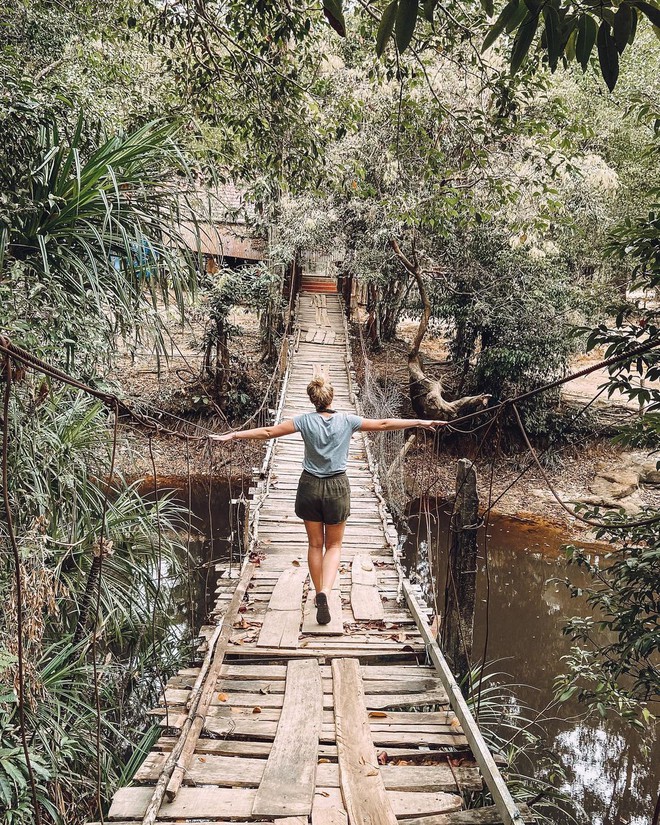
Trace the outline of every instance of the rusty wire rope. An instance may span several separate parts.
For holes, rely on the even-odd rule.
[[[96,770],[96,799],[101,825],[105,823],[102,807],[101,733],[102,725],[102,713],[99,688],[97,655],[98,627],[101,609],[102,576],[104,554],[111,551],[109,538],[106,542],[107,515],[109,503],[109,495],[112,487],[115,471],[116,456],[118,436],[118,408],[116,404],[113,425],[113,435],[109,476],[104,492],[98,548],[98,562],[94,624],[92,635],[92,652],[93,688],[96,716],[95,735],[96,755],[97,759]]]
[[[3,402],[2,475],[3,497],[7,527],[7,533],[13,556],[16,588],[17,636],[17,674],[18,680],[17,701],[21,741],[29,780],[36,825],[41,825],[41,815],[35,777],[29,750],[25,714],[25,680],[23,638],[23,596],[20,552],[14,528],[8,485],[9,423],[9,411],[12,382],[12,362],[10,356],[5,354],[4,362],[5,386]]]

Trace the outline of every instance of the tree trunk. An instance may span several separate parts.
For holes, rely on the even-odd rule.
[[[468,459],[460,459],[457,466],[456,495],[451,522],[451,544],[448,562],[448,574],[445,595],[445,609],[442,627],[442,639],[443,647],[459,684],[469,672],[472,652],[476,591],[478,500],[475,467]],[[463,685],[463,693],[467,693],[468,685]]]
[[[411,358],[409,355],[409,382],[411,403],[417,416],[421,418],[433,419],[452,420],[476,411],[480,408],[487,407],[491,394],[482,394],[471,396],[465,396],[454,401],[449,401],[444,398],[441,380],[433,380],[428,378],[423,369],[421,356],[419,354]]]
[[[431,306],[429,296],[414,253],[412,261],[404,255],[395,239],[390,241],[395,254],[408,272],[414,276],[418,288],[423,310],[417,332],[408,355],[411,404],[419,418],[452,420],[474,411],[487,405],[491,395],[485,394],[464,397],[451,402],[444,399],[441,382],[429,379],[424,373],[419,352],[421,344],[428,328],[431,314]]]
[[[379,350],[381,346],[378,309],[379,299],[377,288],[374,283],[367,283],[367,307],[368,317],[365,326],[365,335],[371,346],[375,350]]]

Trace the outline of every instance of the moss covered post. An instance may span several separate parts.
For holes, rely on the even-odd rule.
[[[456,679],[460,683],[469,671],[472,652],[476,592],[478,501],[475,467],[468,459],[460,459],[457,464],[456,497],[451,520],[451,542],[449,554],[445,596],[445,613],[442,625],[442,646],[454,672]]]

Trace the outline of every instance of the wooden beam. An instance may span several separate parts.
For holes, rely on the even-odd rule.
[[[213,690],[215,684],[215,680],[222,664],[227,644],[231,634],[233,623],[255,568],[253,564],[247,563],[244,568],[233,597],[223,618],[222,623],[216,631],[209,646],[192,695],[187,717],[175,746],[174,746],[145,808],[142,825],[154,825],[170,782],[176,770],[178,784],[177,789],[180,785],[179,772],[183,778],[187,763],[189,750],[186,746],[191,738],[199,739],[199,732],[194,732],[195,724],[199,718],[197,714],[203,710],[202,702],[210,704],[208,675],[214,674],[210,683]]]
[[[350,825],[396,825],[397,820],[387,795],[382,777],[378,769],[378,761],[370,730],[365,704],[359,665],[354,659],[334,659],[332,665],[336,735],[339,763],[339,774],[341,791]]]
[[[523,825],[524,819],[518,807],[513,799],[486,743],[436,640],[434,639],[409,581],[404,579],[403,588],[407,604],[412,613],[426,646],[426,650],[447,692],[450,704],[458,719],[489,790],[504,825]]]

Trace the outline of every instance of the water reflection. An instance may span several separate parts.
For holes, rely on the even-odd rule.
[[[180,614],[172,619],[174,623],[188,626],[194,634],[200,626],[206,624],[215,605],[215,592],[219,575],[216,571],[216,565],[221,562],[240,562],[241,538],[244,526],[244,511],[242,506],[230,503],[246,489],[248,484],[205,476],[192,476],[188,485],[188,478],[158,476],[159,495],[168,494],[179,505],[191,513],[187,524],[182,524],[181,537],[190,550],[190,558],[183,560],[187,568],[185,578],[174,591]],[[153,497],[153,479],[145,479],[140,488],[141,493],[149,497]]]
[[[498,660],[498,670],[510,674],[510,682],[527,686],[515,689],[521,700],[539,710],[551,702],[553,680],[562,670],[561,657],[569,652],[571,641],[561,634],[566,619],[575,615],[590,615],[590,607],[583,601],[571,599],[567,588],[552,579],[570,577],[574,584],[580,584],[581,572],[567,568],[560,548],[565,539],[557,528],[495,516],[488,529],[488,564],[483,553],[483,529],[481,533],[474,652],[477,659],[482,657],[487,632],[486,661]],[[635,729],[616,720],[585,719],[583,708],[575,701],[558,707],[562,718],[550,720],[546,726],[549,747],[558,754],[567,774],[566,789],[584,810],[589,825],[650,825],[660,779],[660,745],[657,739],[644,742]],[[437,501],[412,503],[408,522],[411,533],[404,547],[408,569],[416,569],[431,604],[433,598],[432,575],[435,582],[436,610],[443,611],[448,536],[447,503]],[[601,546],[591,545],[595,556],[603,552]],[[557,818],[557,825],[564,825],[569,820]],[[491,592],[486,600],[488,578]]]

